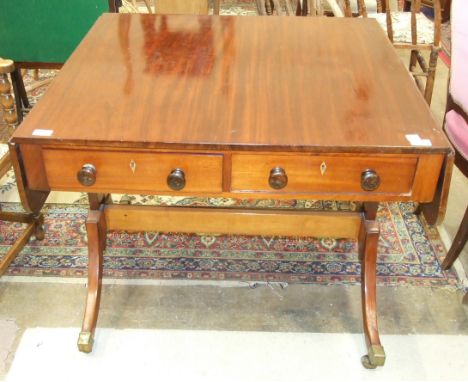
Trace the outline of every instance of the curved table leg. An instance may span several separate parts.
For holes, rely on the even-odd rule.
[[[359,240],[360,254],[362,261],[362,280],[361,284],[362,290],[362,302],[364,331],[368,350],[368,354],[362,357],[361,361],[364,367],[373,369],[379,366],[383,366],[385,362],[385,353],[380,341],[377,322],[376,295],[376,268],[377,248],[379,236],[379,228],[378,223],[375,219],[376,209],[376,205],[374,210],[363,214],[363,218]]]
[[[82,327],[77,344],[80,351],[88,353],[92,351],[94,336],[99,310],[102,281],[103,253],[105,248],[106,232],[106,227],[103,209],[104,204],[97,210],[90,210],[86,223],[88,239],[88,290],[84,317]]]

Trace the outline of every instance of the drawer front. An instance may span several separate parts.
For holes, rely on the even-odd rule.
[[[308,193],[368,193],[405,194],[411,192],[417,165],[417,157],[354,156],[300,155],[249,155],[237,154],[232,156],[232,166],[231,187],[232,191],[243,192]],[[373,170],[367,175],[377,174],[379,183],[378,187],[371,191],[364,189],[362,184],[363,173],[367,170]],[[287,184],[283,188],[275,189],[271,186],[269,180],[271,171],[276,168],[276,174],[287,178]],[[284,170],[283,174],[278,168]]]
[[[43,149],[43,156],[49,188],[56,189],[84,190],[88,192],[102,191],[147,192],[157,191],[166,192],[175,192],[168,186],[168,176],[176,169],[182,170],[186,185],[178,191],[183,192],[222,192],[222,155],[204,155],[181,153],[162,153],[140,152],[64,150],[48,149]],[[78,181],[77,173],[86,164],[92,165],[96,171],[94,184],[86,187]]]

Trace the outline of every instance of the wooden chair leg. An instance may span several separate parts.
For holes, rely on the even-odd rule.
[[[11,74],[12,83],[13,89],[15,95],[16,107],[17,111],[18,123],[22,123],[24,112],[31,108],[25,87],[22,74],[20,70],[17,67]]]
[[[455,237],[451,246],[442,264],[442,269],[446,270],[450,268],[458,257],[466,244],[468,239],[468,206],[463,218]]]
[[[81,331],[78,340],[78,349],[83,352],[88,353],[92,351],[94,339],[94,334],[97,322],[99,311],[102,283],[103,253],[105,247],[106,225],[104,215],[104,204],[97,210],[90,210],[86,223],[88,239],[88,290],[84,317]]]
[[[14,259],[27,243],[31,236],[35,235],[38,240],[44,239],[43,216],[40,212],[43,203],[38,203],[34,209],[27,209],[29,213],[8,212],[0,211],[0,220],[13,222],[26,223],[27,227],[5,255],[0,261],[0,276],[3,274]],[[18,123],[18,119],[15,100],[11,93],[11,86],[7,75],[20,72],[14,68],[14,63],[10,60],[0,59],[0,104],[3,110],[3,116],[11,134],[14,131]],[[11,159],[11,151],[0,159],[0,176],[3,176],[11,167],[13,163]],[[17,177],[17,184],[22,183]]]
[[[296,16],[300,16],[302,15],[302,11],[301,0],[297,0],[296,5],[296,10],[295,14]]]
[[[0,59],[0,104],[3,109],[3,118],[7,125],[9,130],[10,134],[12,134],[17,125],[18,121],[15,104],[15,100],[11,92],[11,87],[10,82],[8,78],[8,74],[14,71],[14,65],[13,61],[9,60]]]
[[[409,64],[408,68],[410,72],[414,72],[416,68],[417,62],[417,52],[419,52],[415,50],[411,50]]]
[[[427,77],[424,96],[429,106],[431,103],[434,85],[436,72],[437,62],[438,60],[439,48],[432,48],[430,55],[429,64],[427,70]]]
[[[375,219],[378,204],[365,204],[372,209],[364,212],[363,214],[359,238],[359,249],[362,267],[361,273],[362,277],[361,287],[362,293],[362,304],[364,331],[368,352],[361,360],[364,367],[372,370],[378,366],[383,366],[386,358],[383,346],[381,345],[378,328],[377,321],[376,286],[376,265],[378,241],[380,232],[378,223]]]
[[[0,261],[0,277],[4,274],[11,263],[28,242],[31,236],[35,236],[37,240],[44,240],[43,215],[41,214],[37,216],[29,213],[8,212],[0,211],[0,220],[4,221],[24,223],[28,225],[5,255],[4,255]]]
[[[219,15],[220,13],[220,0],[214,0],[214,7],[213,11],[214,15]]]
[[[2,258],[0,262],[0,277],[3,275],[11,263],[27,243],[33,234],[35,229],[35,223],[30,223],[20,236],[7,252]]]
[[[284,14],[282,7],[279,0],[272,0],[273,6],[273,10],[276,15],[280,16]]]
[[[256,0],[257,7],[257,11],[259,15],[263,16],[267,15],[266,10],[265,4],[265,0]]]
[[[285,0],[286,14],[289,16],[294,16],[295,12],[294,14],[292,3],[291,5],[291,0]]]
[[[11,157],[10,155],[4,155],[4,156],[0,158],[0,179],[7,173],[12,166]]]

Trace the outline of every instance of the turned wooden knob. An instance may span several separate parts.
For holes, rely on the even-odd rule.
[[[269,185],[274,189],[280,189],[285,188],[288,182],[288,178],[286,173],[284,169],[280,167],[276,167],[272,169],[271,168],[269,179]]]
[[[92,186],[96,181],[96,176],[97,172],[95,166],[91,164],[84,164],[80,170],[78,171],[77,176],[78,181],[84,186]]]
[[[368,191],[373,191],[377,189],[379,187],[380,183],[380,177],[375,170],[369,169],[366,170],[361,173],[361,186],[363,190]]]
[[[186,184],[185,175],[184,171],[178,168],[176,168],[168,175],[167,180],[167,185],[173,190],[180,190],[184,188]]]

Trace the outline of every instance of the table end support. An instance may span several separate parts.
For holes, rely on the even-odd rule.
[[[376,287],[376,265],[378,241],[380,232],[378,223],[376,220],[376,215],[378,207],[378,203],[365,203],[363,212],[360,232],[359,237],[359,253],[362,264],[362,280],[361,284],[362,292],[362,303],[364,332],[368,350],[368,354],[363,356],[361,359],[363,366],[368,369],[373,369],[379,366],[383,366],[386,358],[384,349],[380,342],[377,320]]]
[[[94,340],[94,334],[98,318],[102,285],[103,254],[105,247],[107,227],[104,214],[105,201],[100,205],[98,209],[90,209],[86,223],[88,239],[88,291],[86,299],[86,304],[82,327],[77,343],[79,351],[89,353],[92,351]]]

